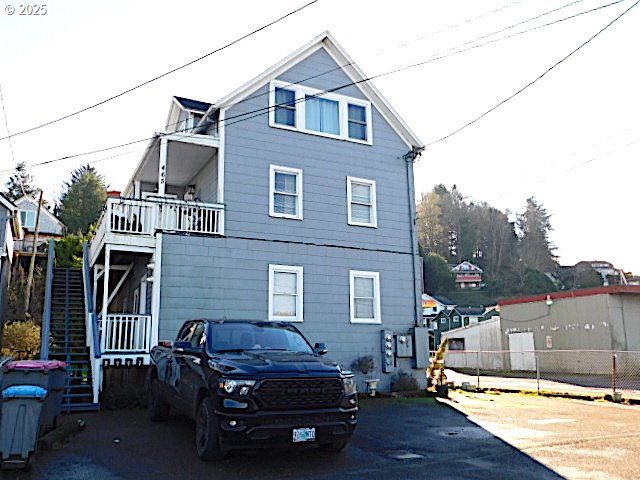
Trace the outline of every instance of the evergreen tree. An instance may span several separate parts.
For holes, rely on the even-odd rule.
[[[18,199],[25,195],[33,197],[35,193],[38,189],[33,185],[33,178],[27,171],[25,162],[21,162],[16,165],[15,173],[13,173],[5,184],[6,190],[4,193],[6,197],[13,201]]]
[[[543,207],[534,197],[529,197],[526,202],[526,208],[524,213],[517,216],[517,220],[516,225],[519,233],[520,243],[520,251],[521,259],[525,267],[540,271],[547,272],[553,271],[556,266],[552,253],[555,248],[551,243],[549,239],[549,233],[552,229],[550,222],[550,216]]]
[[[70,232],[79,232],[84,235],[88,232],[91,225],[97,221],[106,200],[106,186],[103,178],[91,165],[85,165],[72,172],[71,181],[64,184],[64,189],[56,208],[56,213],[62,221],[68,228]]]
[[[455,279],[447,264],[446,260],[440,255],[436,253],[428,253],[423,259],[423,280],[424,290],[431,294],[446,294],[454,289],[455,283]]]

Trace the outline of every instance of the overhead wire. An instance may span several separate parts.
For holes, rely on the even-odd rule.
[[[469,127],[517,96],[524,91],[536,83],[561,64],[592,41],[615,23],[637,5],[640,1],[638,0],[608,23],[602,28],[573,50],[548,68],[541,74],[521,88],[501,101],[497,104],[474,119],[446,135],[425,145],[425,149],[445,140]]]
[[[0,141],[19,136],[42,128],[62,121],[97,107],[123,96],[180,70],[234,45],[279,22],[303,10],[320,0],[312,0],[307,3],[248,33],[243,35],[220,47],[197,58],[156,76],[152,78],[98,102],[78,110],[49,121],[43,123],[8,135],[4,137],[0,137]]]
[[[411,69],[478,48],[559,23],[621,3],[626,0],[616,0],[607,4],[598,6],[542,25],[537,26],[486,42],[471,46],[461,50],[450,51],[458,47],[447,49],[451,53],[441,54],[436,54],[429,59],[385,72],[319,92],[312,97],[317,97],[343,89],[347,87]],[[140,139],[120,144],[64,156],[49,160],[30,164],[30,168],[88,155],[96,154],[139,143],[149,141],[160,135],[168,135],[172,133],[182,133],[178,131],[158,134]],[[253,110],[225,118],[221,125],[228,126],[266,114],[278,106],[273,105]],[[453,132],[448,135],[426,145],[427,147],[446,139],[479,120],[518,94],[519,92],[506,99],[498,105],[478,118]],[[595,35],[559,62],[558,62],[548,70],[552,69],[592,40],[638,3],[638,1]],[[308,77],[307,81],[343,67],[339,66],[328,71]],[[267,93],[262,93],[241,100],[243,101],[265,95]],[[294,101],[293,103],[298,103],[306,99],[302,98]],[[13,169],[0,170],[0,173],[12,171]],[[489,34],[478,38],[486,38],[493,34]],[[524,87],[521,91],[537,81],[537,80]],[[294,85],[305,80],[288,84]],[[460,44],[467,45],[473,41]],[[517,24],[527,23],[524,21]],[[240,102],[228,106],[233,106]],[[353,64],[349,63],[344,66]]]

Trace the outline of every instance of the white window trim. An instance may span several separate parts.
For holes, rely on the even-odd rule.
[[[269,264],[268,300],[268,319],[271,321],[303,322],[303,307],[304,303],[303,298],[303,267],[299,266],[293,266]],[[296,317],[284,316],[279,316],[273,315],[274,274],[277,272],[296,273],[297,286],[296,287],[298,293],[296,299]]]
[[[271,127],[301,132],[314,135],[348,141],[368,145],[372,145],[372,107],[370,101],[333,93],[322,93],[325,91],[299,85],[275,80],[270,83],[269,96],[269,124]],[[340,128],[340,134],[338,135],[306,129],[305,124],[305,95],[312,95],[339,102]],[[284,125],[275,122],[275,87],[295,91],[295,126]],[[351,104],[365,107],[367,127],[366,140],[352,138],[348,136],[348,104]]]
[[[348,224],[350,225],[377,228],[377,211],[376,188],[376,182],[372,180],[348,176],[347,177],[347,190]],[[357,183],[369,185],[371,189],[372,204],[371,205],[371,222],[360,222],[352,220],[352,183]]]
[[[380,289],[379,272],[350,270],[349,276],[350,286],[350,323],[367,324],[381,324]],[[355,318],[355,309],[354,280],[356,277],[363,278],[372,278],[374,281],[374,317],[366,319],[360,318]]]
[[[270,165],[269,176],[269,215],[275,217],[302,220],[303,218],[303,171],[300,169],[293,168],[274,165]],[[296,215],[275,212],[274,198],[275,190],[275,172],[289,173],[288,174],[296,174]]]

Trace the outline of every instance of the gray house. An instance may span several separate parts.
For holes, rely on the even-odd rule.
[[[15,255],[18,257],[30,257],[34,247],[34,240],[39,202],[38,198],[25,195],[15,200],[15,204],[18,208],[23,232],[21,239],[15,242]],[[46,250],[49,240],[56,240],[63,237],[66,229],[65,225],[52,213],[44,205],[40,209],[40,221],[37,241],[35,245],[36,253],[39,256],[46,257]]]
[[[149,349],[160,340],[173,339],[184,320],[193,318],[237,318],[295,322],[311,342],[327,342],[332,358],[349,367],[356,358],[371,354],[383,389],[395,371],[422,366],[406,338],[421,321],[421,272],[414,223],[414,194],[412,162],[423,148],[420,141],[328,32],[322,34],[254,79],[213,104],[173,97],[165,132],[155,134],[120,198],[109,198],[89,251],[95,312],[99,324],[102,359],[94,362],[94,379],[112,363],[149,364]],[[423,370],[413,372],[423,381]]]
[[[4,322],[4,312],[6,304],[6,291],[10,280],[15,238],[19,238],[20,231],[17,206],[0,193],[0,322]]]

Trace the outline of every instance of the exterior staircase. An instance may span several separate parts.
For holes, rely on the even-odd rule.
[[[62,405],[63,411],[76,410],[96,410],[100,405],[93,403],[93,392],[90,355],[87,345],[85,319],[84,289],[81,269],[73,268],[54,268],[51,295],[50,342],[48,359],[61,360],[67,363],[67,370]]]

